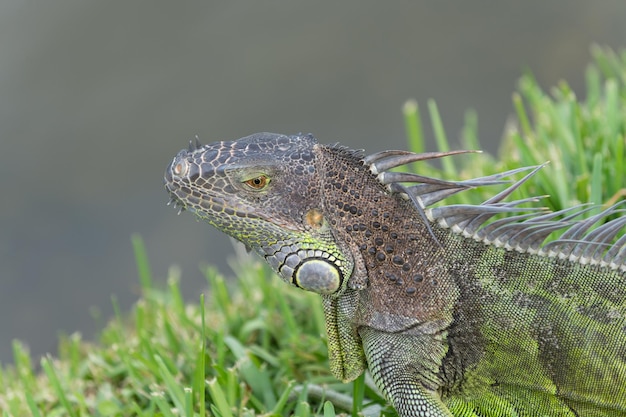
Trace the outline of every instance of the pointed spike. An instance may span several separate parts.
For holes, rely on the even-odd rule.
[[[392,156],[405,155],[409,155],[413,152],[402,150],[385,150],[387,151],[376,152],[378,153],[371,154],[362,159],[365,165],[369,165],[382,159],[387,158]]]
[[[591,242],[603,243],[612,240],[615,236],[626,224],[626,216],[622,216],[607,222],[600,226],[596,229],[592,231],[585,236],[584,240]]]
[[[519,229],[525,227],[520,224],[516,223],[509,223],[498,228],[493,231],[493,233],[485,237],[488,241],[493,243],[497,243],[501,245],[505,245],[509,241],[511,236],[513,236],[521,231]]]
[[[192,140],[189,140],[188,150],[190,153],[194,151],[196,148],[195,149],[194,144]]]
[[[529,217],[531,217],[532,213],[517,216],[507,217],[497,220],[478,228],[478,229],[475,233],[476,238],[483,240],[487,240],[491,236],[497,235],[497,230],[507,225]]]
[[[436,152],[432,152],[416,154],[404,151],[388,151],[368,156],[363,159],[364,164],[369,165],[372,173],[377,174],[399,166],[414,162],[440,158],[453,155],[469,153],[475,153],[475,151],[460,150],[462,151]]]
[[[588,243],[583,240],[578,240],[576,244],[572,247],[572,249],[569,254],[570,259],[572,258],[576,259],[580,259],[585,249],[588,245]]]
[[[600,220],[609,214],[614,210],[615,206],[612,206],[602,212],[590,217],[586,219],[581,220],[576,223],[561,236],[562,239],[576,240],[580,240],[589,229]],[[594,205],[590,205],[576,213],[576,217],[577,216],[594,209],[598,207]]]
[[[578,216],[594,207],[589,207],[583,208],[585,205],[579,205],[554,212],[550,212],[541,216],[533,220],[538,220],[542,222],[549,221],[558,216],[563,216],[556,224],[562,227],[556,227],[553,231],[563,228],[568,228],[557,240],[548,243],[540,247],[542,251],[563,257],[576,256],[575,251],[579,250],[581,241],[578,237],[569,232],[576,230],[583,221],[574,221]]]
[[[419,197],[412,195],[406,187],[400,184],[396,183],[391,184],[398,191],[403,193],[408,196],[413,203],[419,215],[422,219],[429,233],[440,248],[443,248],[443,246],[435,234],[431,227],[430,222],[424,210],[423,204],[420,201]]]
[[[507,197],[524,183],[537,173],[540,169],[544,167],[547,163],[534,167],[525,167],[512,170],[502,173],[502,177],[513,175],[517,173],[525,170],[532,169],[532,171],[522,178],[501,192],[497,194],[491,198],[485,201],[483,204],[489,204],[501,201]],[[499,177],[496,173],[495,177]]]
[[[466,205],[461,204],[457,205],[452,205],[439,207],[431,209],[431,212],[434,218],[443,220],[451,226],[452,225],[456,224],[455,217],[460,216],[461,219],[469,216],[473,217],[474,216],[493,213],[493,214],[517,212],[525,209],[516,208],[516,207],[493,206],[493,205],[488,206]]]
[[[615,265],[621,266],[622,269],[626,270],[626,245],[624,245],[619,252],[612,260],[611,262],[617,264]]]
[[[369,165],[380,160],[393,157],[402,156],[407,156],[411,155],[419,157],[411,162],[416,162],[416,161],[439,158],[447,156],[465,153],[483,153],[479,150],[463,150],[443,152],[431,152],[419,153],[419,154],[404,150],[387,150],[371,154],[363,158],[363,164]]]
[[[545,213],[538,215],[531,220],[534,223],[538,223],[543,222],[550,221],[557,217],[562,216],[567,213],[571,211],[577,210],[577,207],[573,207],[560,210],[555,212],[549,211]],[[562,223],[571,224],[570,221],[579,215],[579,211],[575,213],[570,215],[562,218],[557,221]],[[546,208],[542,210],[547,210]]]
[[[518,223],[514,218],[512,219],[506,218],[495,221],[487,225],[478,231],[478,234],[489,241],[498,241],[503,244],[511,243],[510,246],[516,246],[515,236],[522,233],[526,230],[530,230],[536,227],[540,228],[545,225],[550,226],[559,224],[558,228],[566,227],[568,225],[560,221],[554,222],[548,222],[544,220],[546,216],[553,214],[543,215],[537,215],[535,212],[525,220]],[[526,209],[530,211],[535,209]],[[538,211],[543,209],[537,208]]]
[[[484,224],[497,213],[486,213],[475,217],[463,225],[463,230],[465,234],[471,235],[475,235],[483,226],[488,227]],[[508,217],[503,220],[508,220],[511,222],[515,222],[520,221],[536,216],[536,213],[531,212],[515,216]]]
[[[540,247],[540,246],[550,234],[557,230],[567,227],[567,223],[557,222],[542,222],[542,223],[531,225],[527,228],[522,230],[516,235],[511,237],[508,243],[512,246],[514,246],[522,250],[528,250],[529,248],[536,249]]]
[[[500,179],[534,167],[524,167],[502,173],[496,174],[489,176],[462,181],[456,183],[457,189],[443,190],[443,187],[437,187],[420,185],[411,187],[412,191],[419,195],[426,206],[428,206],[442,200],[451,195],[469,188],[484,186],[505,184],[509,182]],[[537,169],[523,179],[514,184],[496,196],[481,204],[484,206],[498,202],[506,197],[533,174]],[[537,201],[536,197],[517,202],[514,205],[529,201]],[[485,218],[484,222],[494,215],[492,214]]]
[[[498,241],[503,244],[506,244],[511,238],[530,226],[527,222],[522,222],[520,223],[509,223],[502,226],[495,230],[498,233],[495,233],[490,236],[490,240],[494,241]]]
[[[452,195],[465,190],[468,188],[445,189],[441,188],[438,190],[429,191],[427,192],[418,190],[418,187],[432,187],[428,185],[418,185],[410,187],[410,191],[415,193],[415,195],[419,195],[426,208]],[[415,190],[412,189],[415,188]]]
[[[498,234],[503,233],[509,225],[520,224],[516,221],[535,218],[538,214],[534,213],[528,213],[509,217],[484,225],[488,220],[494,216],[501,213],[517,213],[529,210],[542,210],[539,208],[530,209],[522,208],[501,206],[503,207],[493,207],[492,210],[484,210],[472,216],[464,216],[460,215],[455,218],[450,219],[446,218],[446,223],[449,223],[451,219],[455,224],[449,226],[455,226],[462,230],[463,234],[467,236],[472,236],[480,239],[499,240],[505,243],[503,237]]]
[[[412,173],[400,172],[391,172],[385,171],[378,175],[379,181],[385,185],[396,182],[413,182],[443,186],[450,188],[467,188],[469,187],[461,185],[461,183],[443,180]]]
[[[461,230],[465,230],[465,225],[473,220],[477,217],[481,216],[482,214],[471,211],[470,212],[466,212],[454,210],[450,210],[449,212],[438,210],[441,208],[434,208],[436,209],[431,209],[431,213],[434,210],[433,217],[440,216],[439,221],[440,225],[451,228],[458,228]]]
[[[521,224],[528,224],[531,229],[536,225],[540,225],[540,228],[545,231],[549,231],[541,241],[540,243],[537,238],[533,239],[533,242],[527,247],[535,250],[539,249],[541,245],[548,235],[554,231],[567,227],[571,228],[577,224],[570,221],[581,214],[580,206],[578,206],[534,216]],[[548,243],[541,248],[542,250],[550,247],[551,250],[555,250],[554,248],[560,247],[559,244],[559,240]],[[562,216],[566,213],[576,211],[574,213],[564,217],[555,222],[552,220],[556,217]],[[570,247],[571,241],[566,242],[568,243],[562,248],[569,251],[573,250],[573,247]],[[554,228],[550,227],[554,224]]]
[[[581,256],[584,260],[585,259],[589,260],[593,262],[599,262],[603,259],[603,254],[610,248],[611,244],[600,242],[589,242],[583,252]]]
[[[604,257],[604,260],[609,263],[613,262],[616,257],[617,257],[619,252],[621,248],[626,250],[626,234],[622,235],[617,241],[613,243],[613,245],[609,248]]]
[[[482,186],[499,185],[508,181],[486,180],[477,181],[471,180],[455,182],[436,179],[428,177],[419,177],[424,181],[421,183],[406,188],[415,195],[419,196],[425,207],[429,207],[433,204],[459,192],[473,188]],[[382,175],[384,183],[391,178],[400,180],[395,182],[402,182],[404,178],[408,179],[412,177],[406,176],[388,177],[388,171],[379,175],[380,179]],[[413,179],[417,180],[418,175],[411,174],[407,174],[412,176]],[[403,174],[405,173],[394,173],[392,174]]]
[[[444,222],[447,227],[458,227],[467,235],[474,235],[492,217],[497,214],[504,213],[517,213],[531,211],[531,213],[515,216],[515,220],[527,219],[532,218],[532,220],[541,216],[536,212],[544,212],[543,208],[537,207],[529,208],[517,207],[519,204],[534,200],[534,198],[529,198],[504,204],[502,203],[479,205],[458,205],[444,206],[431,209],[431,212],[434,217]]]
[[[530,169],[534,171],[521,180],[512,185],[499,194],[483,203],[485,205],[497,202],[509,196],[511,192],[518,187],[535,173],[539,167],[525,167],[493,175],[456,182],[434,179],[413,174],[395,173],[401,175],[396,175],[388,176],[389,173],[385,172],[378,176],[384,175],[383,179],[385,183],[393,181],[409,181],[413,180],[417,182],[421,180],[422,184],[409,187],[409,190],[419,196],[426,207],[444,199],[449,196],[467,189],[479,187],[506,184],[510,182],[502,179],[506,177]],[[534,202],[538,198],[533,198]]]
[[[545,253],[549,256],[558,256],[562,258],[567,258],[571,253],[579,242],[578,240],[570,239],[559,239],[543,245],[540,250]]]
[[[547,162],[540,165],[528,166],[524,166],[505,171],[492,174],[487,176],[475,178],[481,180],[487,179],[491,180],[492,179],[500,179],[515,176],[513,175],[531,170],[534,171],[526,175],[532,175],[535,171],[539,170],[547,164]]]
[[[516,200],[510,201],[512,202],[500,203],[495,203],[497,204],[501,204],[508,207],[518,206],[527,203],[535,203],[540,201],[540,200],[549,197],[546,195],[542,195],[544,196],[534,196]],[[534,208],[528,208],[528,210],[540,210],[544,211],[549,209],[542,207],[536,207]]]
[[[619,217],[621,218],[614,219],[604,224],[593,231],[587,234],[584,238],[585,241],[589,242],[589,247],[585,249],[582,255],[584,257],[598,261],[602,259],[603,253],[605,251],[611,247],[610,242],[616,235],[626,224],[626,217]]]
[[[557,224],[552,230],[548,230],[548,228],[544,229],[547,232],[541,236],[541,240],[533,241],[535,242],[530,242],[529,248],[533,250],[539,250],[544,244],[545,241],[551,233],[559,230],[567,226],[566,224],[562,225]]]
[[[604,259],[608,263],[613,263],[621,266],[626,269],[626,234],[619,238],[606,253]]]
[[[202,145],[199,140],[199,137],[196,133],[195,138],[195,145],[196,149],[200,149],[202,146]]]
[[[489,179],[488,176],[484,178],[479,178],[461,181],[457,183],[464,186],[467,188],[473,188],[498,185],[509,184],[512,182],[508,180]]]
[[[562,221],[571,221],[582,215],[584,213],[594,209],[597,206],[590,204],[580,204],[580,205],[567,208],[554,212],[555,214],[559,215],[563,215],[570,212],[572,213],[562,218]]]

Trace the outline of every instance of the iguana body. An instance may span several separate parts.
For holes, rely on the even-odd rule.
[[[523,201],[502,201],[533,172],[480,206],[429,206],[451,194],[471,187],[500,183],[500,179],[523,169],[490,177],[454,183],[389,170],[403,164],[447,154],[413,154],[401,151],[387,151],[365,157],[358,151],[320,144],[310,135],[287,136],[262,132],[236,141],[193,146],[177,154],[165,173],[166,187],[174,202],[240,241],[263,257],[286,282],[321,294],[325,312],[331,370],[340,380],[351,381],[368,367],[376,383],[401,416],[626,416],[626,238],[623,234],[626,218],[616,206],[590,220],[575,221],[578,209],[556,214],[517,208]],[[553,243],[542,244],[547,234],[559,228],[566,228],[565,235]],[[513,219],[484,223],[494,214],[514,211]],[[613,213],[622,215],[590,232],[586,229]]]

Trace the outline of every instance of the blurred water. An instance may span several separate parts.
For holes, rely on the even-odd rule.
[[[566,78],[581,94],[584,70],[592,41],[622,48],[626,39],[626,2],[620,1],[518,2],[386,2],[364,1],[322,2],[165,2],[158,8],[150,1],[85,2],[76,0],[42,2],[0,1],[0,190],[0,362],[11,361],[10,343],[14,337],[26,341],[35,355],[55,350],[57,333],[80,331],[88,338],[110,314],[112,293],[126,310],[136,297],[138,287],[130,243],[131,232],[138,232],[145,238],[157,280],[163,280],[171,263],[183,266],[183,292],[196,301],[205,284],[197,266],[204,261],[215,263],[228,273],[224,260],[232,251],[228,242],[214,230],[196,224],[191,215],[176,216],[162,187],[162,173],[169,160],[196,133],[205,141],[232,139],[257,131],[312,132],[323,142],[337,142],[371,151],[405,147],[401,107],[406,98],[436,98],[451,140],[459,134],[464,110],[473,106],[479,113],[481,143],[493,151],[511,109],[510,96],[522,71],[528,67],[546,87]],[[100,323],[90,316],[90,306],[104,315]]]

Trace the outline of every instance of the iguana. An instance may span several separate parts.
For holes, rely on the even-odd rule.
[[[224,141],[202,146],[197,141],[177,154],[165,172],[165,186],[173,202],[243,243],[264,258],[279,276],[289,284],[321,295],[325,315],[331,372],[340,380],[351,381],[368,368],[377,386],[401,416],[626,416],[626,244],[624,207],[617,204],[586,220],[576,220],[585,206],[553,213],[518,207],[532,199],[505,202],[505,198],[541,167],[524,168],[472,180],[446,181],[392,169],[410,163],[463,152],[413,154],[405,151],[386,151],[369,155],[337,145],[320,145],[313,136],[260,133],[233,141]],[[525,176],[480,205],[432,205],[448,196],[470,188],[502,183],[507,177],[524,172]],[[558,229],[566,229],[560,239],[544,244],[547,235]],[[502,212],[510,217],[490,219]]]

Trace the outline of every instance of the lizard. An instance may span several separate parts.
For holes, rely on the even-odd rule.
[[[368,155],[339,145],[322,145],[310,134],[290,135],[259,133],[236,140],[201,145],[197,139],[175,156],[165,171],[165,187],[176,207],[190,211],[260,255],[286,283],[320,294],[324,312],[331,373],[342,381],[351,381],[368,369],[377,387],[401,417],[486,416],[626,416],[626,245],[624,205],[618,203],[582,221],[578,216],[590,207],[580,206],[555,212],[519,207],[536,199],[505,200],[541,167],[525,167],[481,178],[451,181],[396,170],[405,164],[459,154],[467,151],[419,153],[389,150]],[[509,185],[480,205],[434,204],[455,193],[477,187],[504,183]],[[545,243],[548,234],[559,229],[566,230],[558,239]],[[517,181],[507,179],[521,173],[525,175]]]

